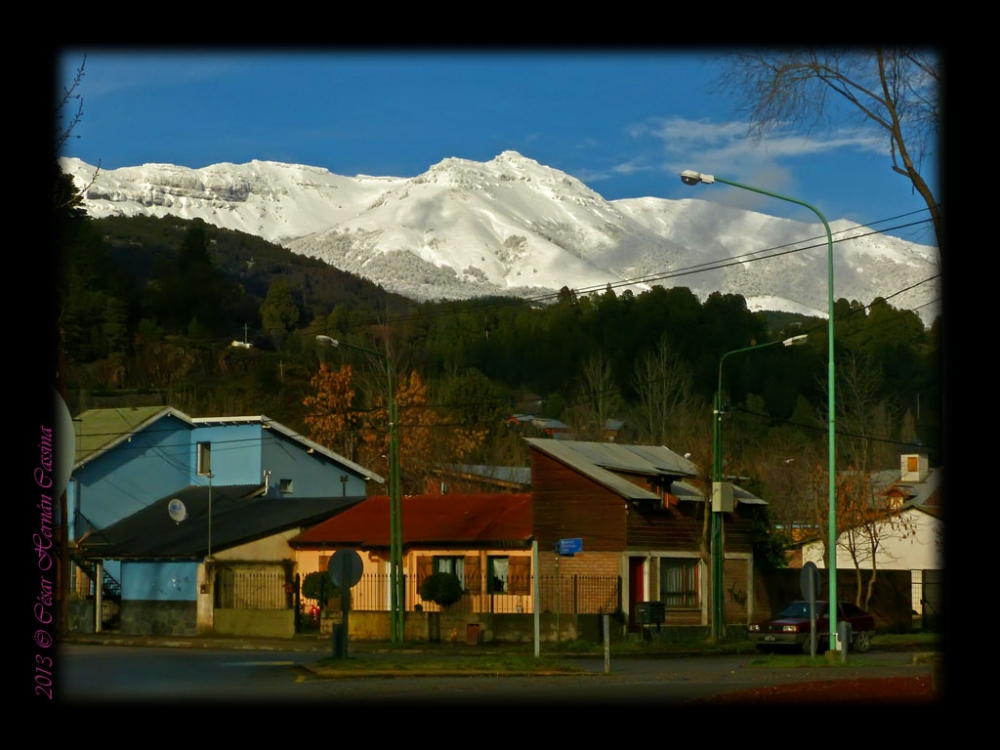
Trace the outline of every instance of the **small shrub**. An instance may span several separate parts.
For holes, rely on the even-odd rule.
[[[329,600],[337,596],[339,592],[337,587],[330,579],[326,571],[309,573],[303,581],[301,595],[306,598],[318,601],[320,606],[325,609]]]
[[[420,589],[421,598],[445,607],[455,603],[461,599],[464,592],[459,578],[453,573],[445,572],[439,572],[431,575],[425,579]]]

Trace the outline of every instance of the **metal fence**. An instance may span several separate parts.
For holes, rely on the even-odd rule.
[[[290,607],[289,598],[286,587],[286,576],[282,570],[256,570],[233,568],[221,568],[216,572],[215,607],[225,609],[286,609]]]
[[[419,594],[423,580],[409,575],[404,580],[405,610],[440,611],[446,608],[449,613],[533,613],[535,577],[518,578],[512,577],[491,585],[484,578],[478,587],[466,580],[466,591],[459,601],[445,608],[433,602],[422,599]],[[538,579],[540,611],[563,614],[592,614],[615,613],[621,611],[621,578],[617,576],[578,575],[542,576]],[[388,611],[390,607],[390,577],[386,574],[369,574],[362,577],[358,584],[351,589],[351,609],[357,611]],[[339,606],[339,601],[334,600],[335,606]]]
[[[919,595],[919,602],[920,608],[918,612],[921,616],[923,630],[938,631],[942,626],[944,603],[943,595],[944,581],[943,570],[926,570],[922,571]]]

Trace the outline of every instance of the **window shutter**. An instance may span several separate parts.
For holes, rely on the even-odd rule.
[[[510,557],[509,579],[508,586],[511,594],[528,595],[531,591],[530,584],[531,562],[530,558],[526,557]]]
[[[433,574],[434,570],[433,564],[434,560],[432,556],[417,556],[417,586],[419,587],[429,576]]]
[[[473,594],[478,594],[483,590],[482,577],[482,572],[480,563],[480,559],[478,555],[468,555],[465,559],[465,577],[466,589]]]

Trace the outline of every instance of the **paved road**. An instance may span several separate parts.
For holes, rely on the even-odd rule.
[[[175,702],[266,703],[294,702],[379,703],[515,703],[521,705],[679,703],[724,692],[736,691],[768,684],[862,676],[893,676],[931,674],[929,664],[912,665],[912,654],[870,653],[856,656],[848,668],[770,668],[751,665],[754,656],[716,656],[615,659],[611,675],[604,675],[602,658],[566,658],[567,662],[586,670],[587,675],[551,677],[400,677],[322,678],[309,668],[321,654],[298,651],[257,651],[133,648],[66,644],[61,648],[58,665],[58,696],[67,703]]]

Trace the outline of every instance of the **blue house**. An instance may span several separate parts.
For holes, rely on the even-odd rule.
[[[294,578],[294,555],[286,540],[366,497],[366,482],[384,483],[383,478],[264,416],[193,418],[171,407],[124,408],[85,411],[77,420],[77,456],[67,493],[70,516],[70,543],[78,566],[87,573],[94,599],[93,628],[101,627],[102,598],[120,598],[121,631],[129,633],[251,633],[291,635],[294,630],[291,589]]]

